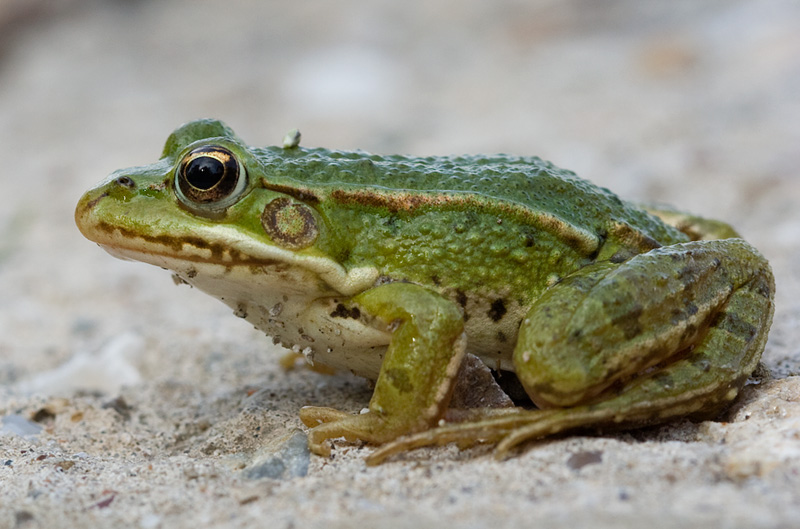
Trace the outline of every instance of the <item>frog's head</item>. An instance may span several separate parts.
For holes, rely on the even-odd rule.
[[[199,120],[182,125],[168,137],[161,159],[153,164],[116,171],[80,199],[75,212],[76,223],[83,235],[118,257],[142,261],[173,270],[184,278],[215,265],[219,268],[258,268],[279,266],[301,269],[342,293],[355,292],[374,279],[363,271],[354,270],[346,271],[324,248],[330,248],[330,231],[313,201],[297,193],[286,193],[291,187],[276,185],[262,163],[265,155],[279,156],[284,154],[280,148],[259,151],[258,156],[241,141],[228,126],[217,120]]]

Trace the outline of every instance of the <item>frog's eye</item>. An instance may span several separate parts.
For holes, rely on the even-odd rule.
[[[206,208],[214,210],[223,209],[233,204],[246,187],[247,181],[246,172],[243,166],[231,151],[223,147],[217,146],[204,146],[191,151],[183,158],[176,172],[176,188],[179,198],[188,206]]]

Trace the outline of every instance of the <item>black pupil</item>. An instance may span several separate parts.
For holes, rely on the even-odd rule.
[[[217,159],[210,156],[202,156],[190,161],[185,170],[185,178],[190,185],[198,189],[205,190],[211,189],[221,181],[224,175],[225,168],[222,162]]]

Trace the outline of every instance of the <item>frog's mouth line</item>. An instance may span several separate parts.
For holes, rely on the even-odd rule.
[[[217,225],[213,234],[204,232],[200,229],[184,236],[166,235],[152,235],[138,232],[131,228],[108,222],[99,217],[95,207],[89,208],[88,204],[98,205],[98,200],[79,203],[75,215],[76,225],[86,238],[98,244],[111,255],[126,260],[135,260],[173,270],[182,262],[206,263],[228,267],[273,265],[279,263],[303,268],[317,275],[333,289],[347,296],[356,294],[374,285],[380,274],[376,267],[361,267],[346,269],[333,259],[323,255],[301,255],[293,251],[255,241],[251,237],[235,228]],[[210,244],[209,240],[224,241]]]
[[[339,264],[323,257],[309,256],[299,256],[293,252],[270,246],[264,246],[257,256],[228,248],[215,252],[208,248],[194,246],[190,241],[177,242],[175,237],[170,245],[161,244],[162,250],[144,237],[138,237],[142,242],[135,244],[136,238],[122,237],[111,237],[106,240],[96,240],[100,237],[86,237],[91,239],[112,256],[123,260],[138,261],[174,271],[182,271],[188,263],[215,265],[229,269],[236,267],[259,267],[280,266],[304,268],[317,275],[334,290],[348,296],[353,295],[374,285],[379,276],[379,271],[373,267],[363,267],[346,270]],[[192,252],[187,252],[187,246],[191,247]]]
[[[279,264],[285,264],[285,262],[275,259],[267,260],[263,259],[229,260],[210,259],[197,255],[177,255],[170,252],[163,252],[130,248],[117,245],[97,243],[100,247],[112,256],[122,260],[142,262],[175,271],[176,263],[195,263],[224,266],[229,268],[243,266],[273,266]],[[171,263],[169,265],[163,264],[167,262]]]

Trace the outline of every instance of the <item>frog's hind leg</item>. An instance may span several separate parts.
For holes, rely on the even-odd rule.
[[[373,452],[369,462],[376,463],[394,453],[414,447],[455,441],[462,445],[479,441],[498,442],[497,453],[501,457],[520,442],[587,427],[629,428],[664,422],[677,417],[706,418],[716,415],[732,401],[759,361],[772,317],[774,282],[767,262],[742,240],[685,243],[655,251],[620,270],[626,279],[599,266],[565,282],[564,291],[547,297],[530,312],[518,350],[517,371],[534,400],[555,408],[533,411],[516,409],[499,413],[477,412],[464,423],[451,424],[395,441]],[[582,291],[584,300],[593,298],[608,311],[628,310],[629,316],[601,314],[598,306],[592,309],[593,317],[582,321],[577,307]],[[637,304],[624,301],[625,291],[639,290],[649,296]],[[661,284],[667,275],[684,286],[683,290],[674,284]],[[665,268],[656,265],[664,260],[680,266]],[[618,341],[609,327],[616,327],[624,339]],[[651,281],[661,285],[661,292],[646,284]],[[578,349],[589,347],[589,354],[584,356]],[[544,353],[536,353],[536,347],[550,349]],[[634,371],[624,372],[629,365],[636,364]],[[641,322],[648,332],[638,329],[637,322]],[[680,306],[670,302],[670,297],[680,301]],[[645,334],[638,343],[634,335]],[[660,315],[655,321],[646,318]]]
[[[727,304],[716,315],[708,330],[700,340],[678,355],[678,359],[663,366],[656,366],[623,385],[618,393],[609,398],[573,408],[554,410],[552,414],[539,417],[531,416],[528,424],[515,429],[497,445],[497,454],[505,454],[513,447],[529,439],[539,438],[552,432],[594,426],[617,428],[629,428],[661,423],[675,418],[706,419],[715,417],[731,403],[757,366],[766,341],[768,328],[772,317],[771,276],[756,279],[734,293]]]
[[[565,429],[586,426],[615,426],[630,427],[662,422],[678,417],[707,417],[717,415],[735,396],[755,369],[765,345],[773,313],[774,278],[766,260],[741,238],[691,242],[657,249],[635,257],[605,275],[591,267],[566,280],[561,293],[552,288],[529,313],[528,325],[522,327],[514,361],[521,381],[536,404],[562,408],[561,415],[533,421],[531,425],[516,429],[498,447],[503,450],[525,439],[539,436],[559,421]]]
[[[541,410],[510,409],[504,410],[477,410],[460,418],[465,422],[456,422],[395,440],[378,448],[366,459],[369,464],[379,464],[389,457],[407,450],[435,444],[440,445],[455,442],[463,447],[478,443],[497,443],[495,458],[504,459],[513,448],[524,442],[581,429],[597,427],[616,429],[640,427],[663,422],[679,417],[702,419],[715,416],[732,401],[758,362],[764,339],[752,344],[753,330],[763,323],[763,318],[741,319],[735,312],[737,308],[745,308],[753,295],[749,293],[732,299],[728,309],[720,314],[702,341],[684,353],[682,358],[661,368],[655,367],[621,387],[619,392],[610,397],[597,399],[593,403],[572,407]]]

